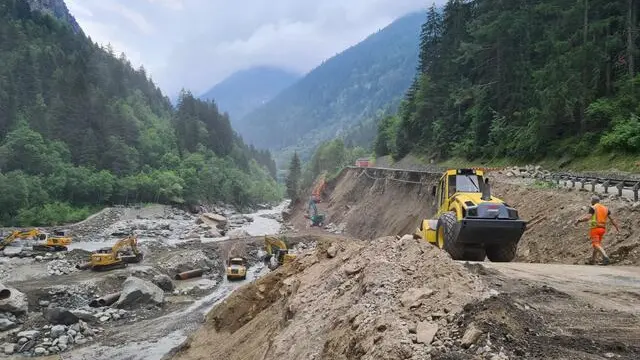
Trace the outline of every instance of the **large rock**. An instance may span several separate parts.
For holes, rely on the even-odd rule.
[[[226,217],[213,213],[206,213],[202,215],[210,220],[220,223],[226,223],[227,221]]]
[[[417,342],[425,344],[431,344],[438,330],[438,323],[432,323],[424,321],[417,324]]]
[[[224,229],[227,226],[228,222],[227,218],[221,215],[216,214],[212,213],[206,213],[201,215],[199,219],[199,223],[209,224],[216,227],[220,229]]]
[[[471,323],[466,330],[461,341],[461,345],[465,348],[467,348],[473,344],[477,343],[476,342],[482,334],[482,331],[478,329],[474,323]]]
[[[162,289],[151,282],[132,276],[125,280],[120,297],[116,304],[117,308],[129,308],[134,307],[137,305],[148,303],[157,304],[162,304],[164,301],[164,292]]]
[[[434,290],[427,288],[411,288],[403,293],[400,299],[403,306],[411,308],[418,307],[422,304],[422,301],[430,296],[434,293]]]
[[[4,256],[10,257],[17,256],[23,251],[23,247],[21,246],[7,246],[3,251]]]
[[[227,235],[229,238],[230,239],[238,239],[251,237],[251,236],[246,230],[242,229],[236,229],[229,231]]]
[[[4,311],[19,314],[28,312],[28,305],[27,296],[23,293],[13,288],[6,287],[0,283],[0,289],[8,289],[11,293],[9,297],[0,301],[0,311]]]
[[[153,279],[153,283],[155,284],[163,290],[166,291],[170,292],[174,290],[175,286],[173,282],[169,276],[167,275],[162,274],[160,275],[156,275]]]
[[[48,308],[44,311],[44,316],[51,324],[71,325],[76,323],[80,321],[78,317],[70,311],[66,309],[58,307]]]
[[[4,319],[0,319],[0,331],[4,331],[12,329],[18,326],[17,325],[15,322],[8,320],[10,319],[6,319],[2,318]]]
[[[63,325],[56,325],[52,327],[50,333],[51,337],[55,339],[65,334],[67,330],[65,326]]]
[[[77,309],[79,310],[72,310],[73,315],[86,322],[94,323],[98,321],[97,317],[89,311],[81,310]]]

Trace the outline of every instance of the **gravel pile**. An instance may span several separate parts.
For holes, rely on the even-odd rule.
[[[69,274],[79,270],[75,268],[75,264],[67,260],[51,260],[47,265],[47,272],[51,275],[59,276]]]
[[[429,359],[435,353],[450,353],[468,343],[477,343],[476,335],[471,333],[463,340],[468,328],[456,324],[457,314],[462,313],[466,304],[488,297],[490,293],[476,275],[472,274],[461,264],[454,262],[447,254],[409,236],[399,239],[388,237],[365,242],[340,239],[322,239],[314,251],[302,251],[293,266],[285,266],[258,280],[255,284],[237,289],[228,299],[210,312],[206,321],[216,326],[205,326],[196,333],[176,359],[195,359],[207,355],[211,358],[239,359],[257,357],[260,350],[262,359],[303,358],[343,358],[378,359]],[[270,338],[270,346],[266,352],[259,342],[266,338]],[[287,325],[274,328],[268,325],[283,322]],[[491,347],[491,355],[498,355],[495,349]]]
[[[63,325],[46,325],[39,329],[28,330],[19,332],[14,336],[13,341],[4,344],[2,351],[7,355],[11,355],[15,353],[21,353],[22,355],[41,356],[46,356],[63,352],[76,345],[82,345],[88,342],[93,341],[95,336],[101,333],[104,330],[100,328],[92,328],[85,322],[81,320],[77,323],[69,326]]]

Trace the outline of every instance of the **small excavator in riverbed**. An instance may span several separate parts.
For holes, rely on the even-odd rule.
[[[34,251],[44,251],[49,252],[66,251],[68,250],[67,246],[71,244],[72,239],[65,230],[54,230],[53,235],[46,233],[34,228],[27,231],[22,231],[18,230],[14,231],[6,237],[0,242],[0,250],[2,250],[14,241],[19,239],[24,240],[33,240],[28,243]]]
[[[137,237],[130,235],[131,236],[118,240],[114,246],[102,248],[92,253],[91,255],[89,264],[79,267],[84,269],[89,268],[95,271],[105,271],[122,268],[126,267],[128,263],[138,263],[142,261],[143,257],[143,253],[138,250],[137,243]],[[130,248],[129,250],[125,250],[126,246]]]
[[[264,263],[268,266],[271,271],[282,265],[288,263],[292,261],[296,258],[296,254],[289,253],[289,247],[287,242],[285,238],[281,239],[273,236],[265,236],[265,250],[267,254],[263,259]]]

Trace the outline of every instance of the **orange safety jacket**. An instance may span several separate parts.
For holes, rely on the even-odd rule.
[[[591,207],[594,209],[594,213],[592,215],[590,222],[590,228],[606,228],[606,223],[609,212],[608,208],[601,204],[596,204]]]

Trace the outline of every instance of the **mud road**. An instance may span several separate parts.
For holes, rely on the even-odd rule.
[[[467,263],[466,267],[478,274],[494,289],[501,294],[497,297],[507,303],[499,306],[484,305],[492,319],[496,336],[507,328],[511,334],[512,341],[535,357],[551,358],[592,359],[612,358],[637,359],[640,355],[640,267],[614,267],[552,264],[510,263],[483,263]],[[518,338],[519,328],[523,328],[522,334]]]

